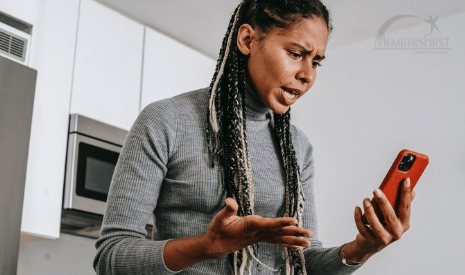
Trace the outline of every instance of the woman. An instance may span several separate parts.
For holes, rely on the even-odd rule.
[[[313,168],[312,147],[303,133],[290,124],[289,107],[311,88],[316,78],[316,69],[325,57],[326,44],[332,28],[327,8],[317,0],[260,1],[244,0],[234,12],[220,52],[216,70],[210,87],[187,93],[151,104],[142,111],[127,137],[112,181],[100,238],[95,246],[99,249],[93,265],[98,274],[249,274],[350,274],[371,256],[402,236],[409,226],[410,204],[414,196],[406,182],[402,194],[402,202],[398,217],[382,193],[376,190],[374,203],[378,204],[384,215],[386,226],[381,224],[369,199],[364,200],[365,220],[369,226],[362,222],[362,211],[357,206],[354,216],[359,233],[355,240],[338,247],[324,248],[318,239],[313,194]],[[152,242],[145,239],[145,224],[153,213],[156,226]]]

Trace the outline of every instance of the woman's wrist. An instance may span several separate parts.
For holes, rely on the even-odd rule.
[[[371,245],[365,242],[356,239],[354,241],[344,244],[341,248],[339,252],[340,258],[345,260],[346,264],[351,265],[363,263],[366,261],[377,252]]]
[[[163,254],[164,262],[167,268],[173,271],[178,271],[184,269],[193,265],[199,262],[215,258],[211,253],[209,244],[205,235],[200,236],[170,240],[166,243]]]

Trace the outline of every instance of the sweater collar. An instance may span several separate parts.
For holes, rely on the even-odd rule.
[[[245,87],[246,85],[245,101],[246,99],[246,114],[247,120],[266,120],[267,118],[266,119],[267,114],[270,114],[271,109],[263,103],[257,91],[253,88],[246,82]]]

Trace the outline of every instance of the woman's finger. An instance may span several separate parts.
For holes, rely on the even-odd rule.
[[[412,199],[412,193],[410,187],[410,180],[408,177],[403,183],[401,196],[399,208],[399,219],[404,228],[404,230],[408,230],[410,226],[411,203]]]
[[[298,222],[293,218],[265,218],[258,216],[253,215],[245,217],[249,225],[249,229],[256,231],[260,238],[269,238],[275,236],[295,236],[312,237],[313,235],[311,231],[307,229],[295,226],[294,225]]]
[[[376,237],[372,231],[366,226],[364,221],[362,217],[362,213],[361,209],[357,206],[355,209],[354,216],[356,226],[360,234],[361,235],[366,239],[372,243],[375,243]]]
[[[310,230],[307,229],[294,226],[286,226],[281,228],[272,230],[265,228],[260,232],[264,236],[289,236],[302,237],[306,237],[310,238],[314,235],[313,234]]]
[[[363,204],[365,216],[370,226],[370,229],[376,237],[376,238],[380,239],[385,238],[386,232],[383,226],[379,220],[369,199],[365,198],[363,202]]]
[[[377,203],[384,216],[384,219],[386,223],[386,227],[389,232],[391,236],[390,239],[399,240],[402,235],[404,231],[402,226],[396,214],[389,201],[384,194],[380,189],[375,189],[373,192]],[[391,242],[383,239],[382,240],[386,245]]]
[[[238,208],[237,202],[233,199],[231,198],[227,198],[226,201],[226,205],[215,217],[221,220],[226,219],[235,215],[236,215]]]
[[[310,247],[311,243],[307,240],[302,238],[291,236],[276,236],[272,238],[268,238],[260,241],[278,244],[283,245],[293,246]]]
[[[279,244],[280,246],[288,248],[295,249],[301,251],[302,249],[302,247],[301,246],[289,245],[283,244]]]
[[[297,225],[298,221],[294,218],[289,217],[271,218],[264,218],[259,216],[253,215],[249,216],[247,216],[248,222],[251,229],[256,230],[264,230],[266,229],[270,231],[274,231],[279,229],[283,227]]]

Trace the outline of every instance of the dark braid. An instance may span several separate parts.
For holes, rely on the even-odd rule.
[[[254,184],[252,174],[246,130],[245,95],[247,78],[246,65],[246,57],[239,50],[236,43],[239,27],[244,24],[250,24],[253,28],[257,27],[262,35],[259,39],[264,39],[269,32],[276,28],[288,28],[303,18],[322,18],[326,22],[329,34],[332,30],[329,13],[324,5],[319,0],[243,0],[233,13],[225,36],[223,40],[215,72],[210,87],[210,101],[208,113],[207,139],[212,165],[216,163],[222,176],[228,197],[235,198],[238,204],[238,216],[246,216],[254,213]],[[290,109],[285,114],[274,114],[273,118],[275,131],[279,141],[282,158],[286,175],[286,216],[295,217],[299,222],[298,226],[302,226],[303,197],[300,180],[300,171],[292,141],[292,136],[290,126]],[[234,273],[242,275],[247,270],[250,274],[252,259],[258,260],[255,255],[257,251],[256,247],[250,246],[231,254]],[[294,249],[284,248],[287,275],[297,275],[306,274],[303,253]]]

